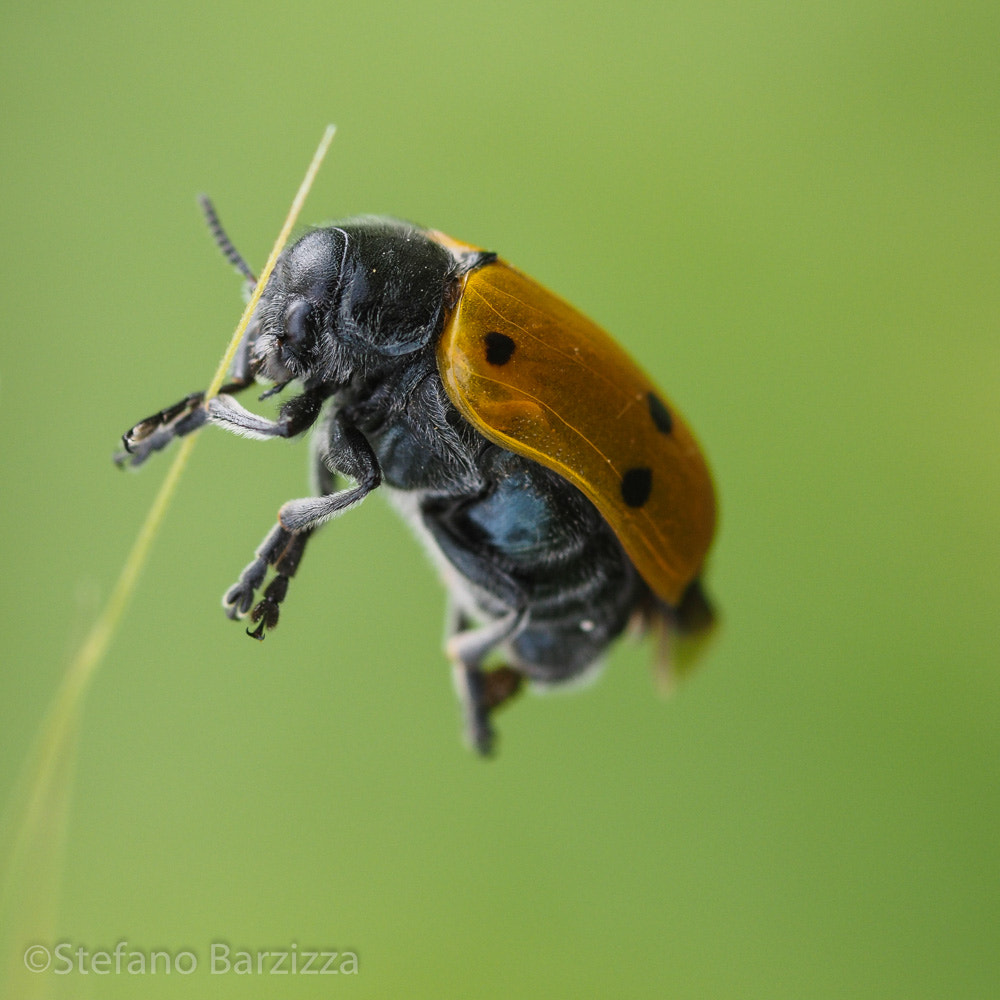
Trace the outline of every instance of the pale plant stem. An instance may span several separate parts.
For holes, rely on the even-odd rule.
[[[80,719],[87,690],[114,639],[198,435],[193,434],[180,440],[174,459],[132,545],[114,587],[94,625],[70,663],[49,708],[4,815],[2,846],[3,877],[0,886],[0,925],[5,931],[0,958],[0,983],[22,986],[17,992],[0,991],[3,995],[44,996],[49,976],[27,973],[21,961],[25,946],[38,942],[54,944],[55,895],[57,891]],[[206,401],[219,392],[251,317],[298,216],[335,133],[332,124],[324,132],[253,292],[205,395]]]

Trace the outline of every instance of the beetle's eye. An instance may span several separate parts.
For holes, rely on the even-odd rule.
[[[284,322],[284,339],[292,348],[300,346],[305,342],[309,334],[309,329],[312,312],[312,307],[309,302],[299,299],[289,306],[285,313]]]

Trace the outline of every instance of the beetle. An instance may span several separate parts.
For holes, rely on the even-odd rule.
[[[277,626],[282,603],[313,531],[381,487],[424,542],[447,587],[447,650],[463,710],[466,740],[484,756],[495,747],[492,713],[529,681],[542,687],[562,684],[589,673],[631,621],[669,637],[707,634],[714,615],[700,581],[716,521],[713,483],[701,450],[678,412],[616,342],[593,322],[494,253],[391,217],[363,216],[312,229],[282,252],[242,339],[225,386],[211,400],[196,392],[135,425],[123,437],[117,464],[139,466],[154,452],[209,421],[249,439],[292,438],[314,426],[314,496],[289,501],[222,603],[231,618],[250,617],[256,640]],[[300,388],[271,421],[244,408],[233,396],[256,383],[269,387],[261,400],[294,383]],[[210,201],[201,204],[219,247],[252,288],[257,279],[224,231]]]

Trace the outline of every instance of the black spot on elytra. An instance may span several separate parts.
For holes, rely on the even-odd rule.
[[[622,497],[627,505],[634,508],[642,507],[647,501],[650,495],[652,486],[652,470],[646,467],[635,467],[626,471],[622,479],[621,488]]]
[[[651,392],[647,396],[648,405],[651,418],[658,431],[665,434],[669,434],[672,430],[672,417],[668,409],[662,400],[655,393]]]
[[[484,337],[486,348],[486,359],[489,364],[497,366],[503,366],[509,361],[515,350],[516,345],[514,340],[507,335],[496,331],[490,331]]]

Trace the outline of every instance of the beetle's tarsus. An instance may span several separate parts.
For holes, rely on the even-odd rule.
[[[244,618],[249,612],[251,621],[258,624],[256,629],[247,629],[247,634],[259,641],[278,624],[281,604],[286,597],[290,580],[297,569],[310,532],[295,534],[288,532],[278,524],[273,527],[257,550],[255,559],[243,570],[238,581],[226,592],[222,602],[227,615],[231,619]],[[253,605],[255,595],[264,582],[269,567],[274,567],[276,574],[264,590],[259,601]]]

